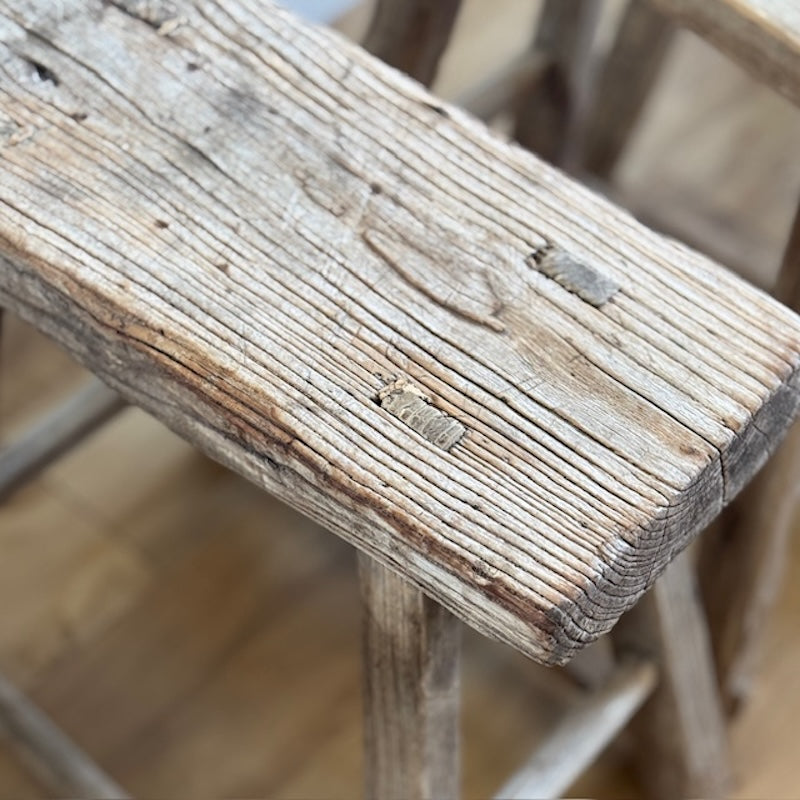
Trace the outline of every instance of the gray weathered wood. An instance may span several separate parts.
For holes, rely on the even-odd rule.
[[[592,96],[581,133],[581,163],[584,168],[597,175],[605,178],[611,174],[620,157],[654,85],[674,32],[671,22],[652,7],[651,0],[631,0],[625,9],[612,46],[598,71],[598,75],[594,83]]]
[[[118,799],[122,800],[130,796],[103,771],[36,706],[4,677],[0,674],[0,735],[14,751],[18,752],[37,777],[57,796]]]
[[[121,396],[93,378],[57,407],[40,419],[18,439],[5,446],[0,452],[0,499],[5,496],[79,442],[125,406]]]
[[[107,383],[206,452],[393,568],[470,625],[544,662],[561,662],[615,624],[677,553],[738,492],[768,456],[797,411],[800,321],[793,313],[708,260],[644,228],[620,210],[330,32],[304,25],[267,2],[175,2],[154,22],[99,0],[12,3],[0,2],[0,147],[0,301],[56,339]],[[428,440],[380,404],[379,393],[402,377],[467,431],[449,451]],[[532,252],[562,251],[621,287],[601,308],[593,306],[528,264]]]
[[[624,727],[652,693],[657,681],[657,671],[652,662],[633,660],[618,667],[603,686],[583,697],[562,719],[522,768],[507,781],[495,797],[504,800],[534,798],[538,800],[561,797],[570,786]]]
[[[794,0],[694,0],[648,0],[663,12],[709,41],[761,81],[782,94],[796,104],[800,105],[800,5]]]
[[[446,48],[457,16],[461,0],[376,0],[375,8],[363,45],[366,50],[392,66],[405,72],[425,85],[429,85],[433,82],[440,59]]]
[[[404,579],[367,556],[359,557],[359,572],[364,619],[364,673],[366,798],[385,800],[418,800],[422,798],[455,798],[459,796],[459,623],[451,614],[410,585]]]
[[[778,590],[800,497],[800,429],[796,424],[778,452],[723,515],[719,528],[703,537],[700,564],[701,585],[708,615],[719,681],[727,707],[732,711],[738,709],[750,693],[770,615]],[[798,208],[790,234],[774,293],[777,298],[796,310],[800,308],[800,208]]]
[[[547,58],[547,63],[538,80],[531,84],[529,90],[520,100],[515,122],[514,138],[522,144],[553,163],[564,163],[570,155],[574,136],[580,128],[593,70],[593,53],[592,44],[602,4],[592,0],[545,0],[538,22],[533,49]]]
[[[612,635],[621,653],[634,653],[654,659],[659,671],[659,684],[632,724],[637,743],[636,756],[640,764],[641,777],[653,797],[673,800],[680,797],[722,798],[731,782],[725,725],[715,678],[712,653],[703,609],[699,601],[695,571],[688,551],[675,560],[650,592],[619,624]]]

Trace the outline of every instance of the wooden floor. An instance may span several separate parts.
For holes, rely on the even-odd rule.
[[[353,554],[346,545],[199,455],[141,412],[130,409],[0,506],[0,669],[33,697],[120,782],[138,796],[187,797],[258,796],[283,798],[348,797],[360,795],[359,625]],[[800,184],[800,115],[688,35],[678,42],[648,116],[619,172],[620,192],[643,217],[711,252],[766,286],[770,282]],[[525,755],[575,693],[569,681],[467,631],[465,653],[464,776],[467,797],[488,796]],[[768,631],[763,670],[754,697],[732,729],[738,797],[796,798],[800,796],[800,536],[795,536],[781,599]],[[6,320],[0,379],[0,437],[7,441],[58,395],[79,383],[83,374],[61,353],[17,320]],[[444,64],[439,90],[454,97],[475,67],[474,54],[498,54],[523,43],[528,0],[494,0],[489,20],[484,2],[472,0],[460,21],[459,44]],[[572,790],[576,796],[637,797],[637,786],[628,764],[632,743],[622,738]],[[0,738],[0,797],[48,797]]]

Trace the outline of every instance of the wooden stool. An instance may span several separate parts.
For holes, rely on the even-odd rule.
[[[637,721],[664,794],[720,795],[726,783],[725,738],[706,633],[684,547],[754,475],[797,412],[800,321],[793,313],[701,256],[652,233],[625,214],[353,46],[262,2],[141,4],[124,0],[110,5],[29,3],[0,13],[4,70],[14,77],[1,100],[0,302],[57,340],[126,400],[144,408],[204,452],[318,521],[359,549],[365,614],[367,796],[444,797],[458,794],[458,619],[545,664],[562,664],[605,632],[670,568],[614,635],[621,662],[610,680],[564,723],[501,795],[556,795],[643,704]]]
[[[713,44],[757,78],[794,103],[800,105],[800,16],[794,3],[757,0],[633,0],[626,7],[612,47],[605,61],[593,71],[586,69],[586,42],[595,26],[598,4],[589,1],[569,3],[546,2],[542,30],[552,31],[545,50],[561,54],[551,62],[561,89],[557,94],[547,87],[555,83],[535,84],[524,102],[516,132],[522,143],[577,172],[586,171],[607,180],[614,169],[650,91],[678,24],[687,27]],[[709,620],[718,675],[726,705],[733,711],[749,693],[762,635],[775,597],[797,498],[796,484],[800,473],[800,447],[788,445],[726,513],[721,528],[703,538],[700,560],[700,580]],[[800,310],[800,207],[794,220],[773,294],[794,310]],[[557,123],[548,129],[537,110],[542,107],[559,109]],[[549,145],[541,128],[546,128],[554,141],[572,143],[570,152]]]
[[[678,25],[686,26],[719,48],[754,76],[796,104],[800,104],[800,15],[791,2],[754,0],[632,0],[625,6],[611,49],[603,60],[596,56],[595,38],[603,5],[593,0],[544,0],[530,49],[461,103],[486,120],[511,107],[515,110],[514,138],[545,159],[579,174],[609,181],[656,79]],[[725,702],[731,710],[737,708],[750,690],[761,637],[776,593],[797,497],[795,485],[800,474],[800,448],[789,444],[724,515],[722,528],[704,537],[700,560],[700,578],[711,631],[717,671]],[[434,13],[426,2],[399,4],[380,1],[365,46],[386,61],[425,82],[432,81],[435,63],[447,43],[458,3],[441,4]],[[800,310],[800,206],[791,230],[773,295],[791,308]]]

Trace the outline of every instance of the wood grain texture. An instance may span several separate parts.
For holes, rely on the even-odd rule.
[[[639,118],[658,76],[675,29],[668,19],[652,7],[651,0],[631,0],[624,10],[613,45],[599,68],[581,133],[581,165],[596,176],[607,177],[612,173]]]
[[[713,263],[648,231],[625,214],[354,47],[265,3],[175,3],[166,20],[143,21],[114,4],[66,2],[59,4],[2,4],[2,110],[6,122],[0,176],[0,300],[62,343],[111,386],[209,454],[402,574],[470,625],[544,662],[560,662],[607,630],[762,464],[796,412],[800,323],[795,315]],[[449,452],[429,442],[379,405],[378,392],[403,376],[467,431]],[[607,275],[621,290],[597,309],[526,264],[531,252],[559,250]]]
[[[796,104],[800,105],[800,7],[795,0],[665,0],[649,0],[664,13],[692,30],[717,47],[758,79],[782,94]]]
[[[659,682],[655,691],[632,723],[641,778],[651,797],[666,800],[682,797],[723,798],[730,787],[730,769],[726,729],[715,678],[712,652],[704,612],[700,601],[691,553],[685,552],[675,560],[650,592],[620,623],[613,634],[618,649],[623,653],[634,653],[654,659],[659,671]]]
[[[367,800],[420,800],[424,798],[456,798],[460,795],[459,737],[460,653],[459,640],[460,624],[457,619],[402,578],[366,556],[359,556],[359,572],[364,622],[365,791]]]
[[[403,71],[425,85],[429,85],[433,82],[440,59],[446,49],[462,0],[377,0],[363,44],[366,50],[392,66]]]
[[[795,425],[775,456],[760,472],[722,516],[720,528],[703,537],[699,569],[704,601],[708,616],[719,681],[727,708],[732,712],[739,710],[752,691],[769,618],[779,589],[800,498],[800,428]],[[796,310],[800,307],[800,208],[798,208],[790,233],[774,293],[777,298]]]
[[[591,77],[592,65],[592,43],[602,5],[592,0],[546,0],[541,11],[532,48],[547,59],[548,64],[518,103],[514,132],[515,139],[550,162],[560,164],[565,162],[570,154],[575,134],[579,127]]]

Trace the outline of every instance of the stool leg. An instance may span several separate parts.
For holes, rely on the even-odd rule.
[[[364,645],[365,767],[367,800],[419,800],[426,798],[446,799],[458,797],[460,778],[459,755],[459,624],[452,615],[392,572],[367,556],[359,554],[359,574],[364,617]]]
[[[543,55],[546,65],[519,101],[515,122],[514,137],[519,143],[554,164],[569,166],[573,152],[574,132],[580,128],[581,119],[593,71],[592,45],[602,4],[592,0],[546,0],[540,14],[532,47],[534,51]]]
[[[593,96],[581,134],[583,168],[602,178],[608,178],[612,173],[658,75],[674,31],[672,24],[652,7],[649,0],[631,0],[625,11],[615,40],[595,83]]]
[[[700,577],[711,630],[719,680],[728,710],[734,711],[744,702],[749,692],[757,665],[764,631],[778,591],[800,493],[800,426],[795,425],[786,440],[753,481],[740,494],[723,515],[720,528],[703,537],[700,564]],[[800,205],[796,214],[774,293],[777,298],[796,310],[800,310]]]
[[[635,652],[656,659],[660,674],[659,685],[632,723],[637,743],[637,757],[640,762],[642,777],[651,796],[672,800],[683,797],[718,798],[724,796],[729,782],[729,768],[725,725],[715,679],[711,650],[703,612],[698,597],[694,569],[687,552],[678,557],[639,604],[621,620],[613,634],[616,647],[622,651]]]
[[[433,82],[441,56],[446,48],[457,16],[461,0],[378,0],[366,35],[362,44],[367,51],[394,67],[403,71],[427,86]]]

